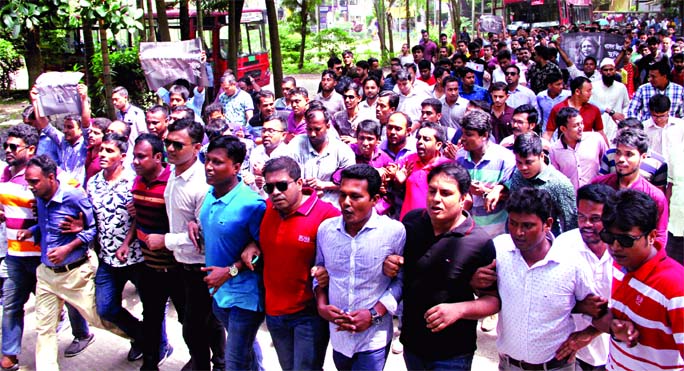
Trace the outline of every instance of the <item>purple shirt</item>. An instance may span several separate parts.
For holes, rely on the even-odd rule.
[[[294,112],[291,112],[288,117],[287,120],[287,132],[295,135],[304,134],[306,133],[306,122],[304,117],[301,118],[303,119],[299,122],[295,122],[295,116]]]
[[[658,217],[656,229],[657,231],[656,241],[660,242],[662,246],[666,246],[668,237],[667,232],[669,217],[669,209],[668,202],[663,192],[646,180],[643,176],[639,175],[637,180],[629,187],[631,189],[643,192],[652,198],[656,203],[658,211]],[[617,190],[619,190],[618,178],[616,173],[610,173],[612,174],[602,175],[597,177],[592,180],[591,183],[598,184],[605,184]]]
[[[363,157],[362,156],[358,144],[355,143],[350,145],[356,156],[356,163],[359,164],[363,163],[368,164],[375,168],[382,168],[389,164],[393,163],[392,158],[384,152],[377,146],[376,147],[373,154],[371,159],[369,160]]]
[[[582,135],[581,139],[576,145],[574,149],[566,145],[564,141],[559,138],[552,146],[549,153],[551,164],[569,178],[576,191],[582,186],[591,182],[592,179],[599,174],[601,158],[608,149],[607,144],[600,133],[584,131]]]

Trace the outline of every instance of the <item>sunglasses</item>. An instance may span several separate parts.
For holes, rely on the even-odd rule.
[[[355,99],[358,98],[354,95],[343,95],[343,98],[346,99]]]
[[[611,245],[617,240],[620,246],[624,248],[631,248],[635,242],[648,234],[649,233],[643,233],[638,236],[634,236],[627,234],[615,234],[608,231],[604,229],[599,234],[602,241],[610,245]]]
[[[505,75],[508,76],[514,76],[518,74],[517,72],[505,72]]]
[[[181,142],[165,139],[164,141],[165,147],[169,148],[167,147],[173,146],[173,147],[176,151],[180,151],[186,144]]]
[[[9,148],[11,152],[16,152],[20,149],[26,148],[28,146],[24,146],[12,143],[3,143],[3,147],[5,151],[6,150]]]
[[[279,192],[283,192],[285,191],[289,188],[289,184],[296,182],[294,181],[278,181],[280,182],[270,183],[265,183],[263,187],[264,191],[268,194],[269,194],[273,193],[276,188]]]

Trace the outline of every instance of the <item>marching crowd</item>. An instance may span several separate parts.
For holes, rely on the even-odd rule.
[[[281,98],[258,86],[249,76],[238,80],[230,71],[221,77],[221,89],[213,102],[205,102],[206,90],[181,81],[157,92],[161,103],[144,110],[131,104],[125,87],[113,89],[117,120],[91,116],[87,87],[77,87],[83,111],[65,118],[62,132],[40,113],[38,89],[30,91],[32,105],[24,111],[24,123],[8,129],[3,145],[6,161],[0,182],[0,202],[7,240],[3,289],[2,370],[19,369],[25,303],[33,292],[36,298],[36,367],[40,370],[58,370],[57,330],[68,319],[75,339],[64,352],[67,357],[79,355],[94,339],[88,325],[106,328],[131,342],[128,361],[142,360],[141,370],[155,370],[174,351],[166,332],[168,301],[174,304],[191,358],[183,370],[257,370],[263,367],[256,332],[265,320],[283,370],[321,370],[329,343],[339,370],[383,370],[389,351],[402,352],[408,369],[470,369],[477,343],[477,321],[498,313],[497,344],[500,370],[684,369],[684,162],[684,39],[674,37],[675,26],[666,23],[662,30],[637,22],[624,31],[625,45],[615,59],[568,55],[561,45],[566,32],[592,33],[598,24],[501,34],[469,36],[465,30],[450,42],[444,33],[436,43],[424,30],[420,42],[411,48],[405,44],[385,75],[377,59],[355,61],[351,50],[329,59],[317,92],[310,92],[286,76]],[[144,308],[141,320],[122,307],[122,290],[129,280],[136,288]],[[400,328],[395,331],[392,317],[399,317]]]

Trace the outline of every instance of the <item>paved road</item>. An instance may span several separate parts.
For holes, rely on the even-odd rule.
[[[130,344],[126,340],[102,330],[94,329],[95,341],[84,353],[72,358],[65,358],[61,355],[59,361],[62,370],[72,370],[76,371],[91,370],[95,371],[104,370],[138,370],[142,361],[128,362],[126,357]],[[169,339],[175,350],[172,356],[162,365],[161,370],[177,371],[188,361],[189,355],[182,338],[181,327],[178,322],[175,310],[171,306],[168,315],[167,328]],[[22,346],[22,353],[19,357],[22,370],[35,370],[34,352],[36,339],[34,302],[33,296],[26,306],[24,338]],[[495,333],[484,333],[478,332],[479,348],[476,354],[473,366],[473,370],[497,370],[497,358],[495,346]],[[270,336],[264,324],[257,335],[264,355],[264,368],[268,371],[280,369]],[[140,318],[142,311],[142,306],[134,288],[128,283],[124,293],[124,305]],[[402,371],[406,369],[401,355],[390,354],[385,370]],[[68,345],[72,339],[70,328],[66,327],[59,335],[59,346],[60,354]],[[328,352],[324,366],[326,370],[334,370],[331,347],[328,347]]]

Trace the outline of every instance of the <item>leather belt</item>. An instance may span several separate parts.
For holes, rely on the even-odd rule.
[[[521,369],[533,371],[534,370],[549,370],[559,368],[567,364],[567,359],[562,360],[558,360],[554,358],[547,362],[540,364],[532,364],[522,361],[513,358],[509,356],[506,356],[510,364]]]
[[[61,266],[51,266],[45,265],[46,267],[56,273],[63,273],[68,272],[83,265],[87,260],[88,262],[88,257],[87,255],[69,264]]]

